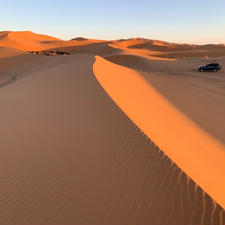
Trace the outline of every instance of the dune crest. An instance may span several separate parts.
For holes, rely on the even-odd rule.
[[[96,56],[96,61],[93,68],[95,76],[106,91],[119,106],[145,133],[151,139],[185,172],[214,199],[225,209],[225,198],[224,194],[225,186],[225,146],[208,134],[180,112],[161,95],[135,71],[109,62],[100,57]]]
[[[14,48],[19,49],[25,51],[36,51],[58,46],[64,44],[64,41],[61,40],[57,38],[46,35],[38,34],[28,31],[19,31],[15,32],[9,31],[2,31],[4,32],[0,32],[0,46],[2,46]]]
[[[1,115],[0,120],[1,127],[0,176],[1,197],[0,206],[0,225],[52,225],[61,225],[65,224],[76,225],[146,225],[204,225],[208,224],[223,225],[225,220],[225,211],[211,198],[155,145],[122,111],[105,92],[93,74],[93,64],[95,60],[94,55],[78,54],[74,56],[47,57],[28,55],[33,58],[47,59],[52,66],[38,65],[43,68],[32,68],[32,75],[6,86],[0,88]],[[62,63],[66,59],[71,62]]]
[[[40,51],[55,48],[59,48],[71,46],[86,46],[92,44],[105,42],[107,41],[102,40],[88,39],[80,37],[72,39],[69,41],[65,41],[51,36],[40,34],[35,33],[30,31],[3,31],[1,32],[0,33],[0,46],[7,47],[9,47],[17,49],[24,51]]]

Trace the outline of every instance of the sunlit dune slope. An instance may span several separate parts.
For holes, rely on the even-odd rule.
[[[49,57],[29,55],[34,59],[44,59],[54,67],[41,70],[33,65],[29,76],[12,84],[0,88],[0,104],[1,110],[0,125],[0,185],[1,189],[0,214],[0,224],[9,225],[41,225],[60,225],[64,224],[75,225],[165,225],[187,225],[205,224],[223,225],[225,220],[225,211],[215,202],[152,142],[120,109],[107,94],[96,79],[93,71],[94,55],[78,54],[67,56]],[[114,67],[105,66],[104,61],[101,66],[104,71],[104,75],[109,75],[114,72]],[[131,86],[129,82],[123,86],[124,91]],[[23,68],[17,66],[17,72],[24,73]],[[122,78],[120,73],[115,75],[115,81],[118,81],[118,76]],[[129,72],[130,77],[133,81],[133,75]],[[20,57],[13,60],[19,61]],[[43,67],[43,62],[38,66]]]
[[[0,46],[3,46],[15,48],[25,51],[36,51],[57,46],[63,45],[66,43],[65,42],[59,39],[50,36],[39,34],[34,33],[29,31],[22,31],[16,32],[7,31],[3,32],[0,32]]]
[[[96,57],[96,61],[94,65],[94,72],[97,79],[112,98],[119,106],[145,133],[149,137],[184,171],[212,197],[225,208],[225,197],[224,193],[225,187],[225,146],[215,139],[194,123],[176,108],[136,71],[117,65],[107,61],[100,57]]]
[[[69,41],[65,41],[57,38],[46,35],[38,34],[28,31],[16,31],[18,32],[10,31],[4,31],[0,32],[0,46],[2,46],[14,48],[19,49],[25,51],[39,51],[54,48],[66,46],[78,46],[89,45],[95,43],[99,43],[104,42],[106,41],[91,39],[79,38],[75,38]]]
[[[163,95],[173,104],[186,115],[211,135],[212,135],[221,142],[225,143],[225,122],[224,124],[225,106],[224,102],[225,94],[225,86],[223,85],[225,81],[225,72],[224,74],[225,61],[224,57],[214,58],[217,62],[221,64],[222,69],[216,73],[209,72],[201,73],[196,69],[200,66],[212,62],[212,59],[203,59],[199,58],[185,59],[179,59],[174,61],[150,59],[139,55],[115,54],[104,58],[116,64],[124,66],[143,72],[142,75]]]
[[[193,86],[203,86],[210,91],[215,93],[219,93],[225,96],[225,88],[223,84],[225,81],[225,75],[224,71],[225,65],[225,57],[215,57],[206,59],[204,58],[199,58],[177,59],[173,60],[173,59],[160,58],[151,56],[149,57],[136,52],[137,51],[126,52],[126,50],[121,53],[103,57],[109,61],[110,61],[119,65],[125,66],[139,71],[149,73],[155,73],[168,76],[172,79],[180,78],[184,78],[187,82],[191,82]],[[216,73],[209,72],[201,73],[197,70],[199,66],[207,64],[214,61],[221,63],[222,69]]]
[[[225,45],[201,45],[183,44],[171,43],[163,41],[140,38],[133,38],[125,40],[116,40],[108,41],[93,39],[87,39],[82,37],[74,38],[68,41],[61,40],[50,36],[39,34],[34,33],[29,31],[21,31],[17,32],[9,31],[0,32],[0,46],[10,47],[26,51],[56,50],[60,50],[67,51],[73,54],[82,52],[101,55],[101,56],[108,55],[114,53],[111,48],[117,49],[118,51],[122,51],[126,50],[125,53],[134,51],[135,54],[142,54],[146,56],[153,56],[163,58],[169,58],[174,59],[178,58],[195,57],[217,57],[225,55]],[[105,48],[103,51],[103,47]]]

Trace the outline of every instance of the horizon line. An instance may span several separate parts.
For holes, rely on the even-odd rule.
[[[32,31],[33,30],[0,30],[0,34],[2,32],[29,32],[40,35],[44,35],[52,37],[59,39],[63,41],[70,41],[76,38],[93,39],[95,40],[110,41],[122,40],[137,39],[152,40],[166,42],[172,44],[179,44],[196,45],[225,45],[225,41],[224,43],[217,42],[219,43],[207,43],[197,44],[186,42],[180,42],[166,41],[161,39],[149,38],[140,36],[128,37],[124,37],[112,39],[93,38],[92,37],[84,36],[77,36],[72,38],[66,39],[64,39],[60,37],[50,34],[41,33]]]

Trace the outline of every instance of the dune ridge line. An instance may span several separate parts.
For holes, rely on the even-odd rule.
[[[199,127],[177,109],[149,84],[145,80],[139,73],[131,69],[111,63],[97,55],[96,60],[93,66],[94,74],[99,82],[109,95],[119,106],[140,128],[148,137],[152,140],[189,176],[206,192],[225,209],[225,197],[224,193],[225,187],[225,146]]]

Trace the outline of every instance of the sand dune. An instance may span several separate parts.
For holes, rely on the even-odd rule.
[[[173,49],[173,50],[179,48],[179,50],[184,50],[197,47],[196,46],[196,45],[187,44],[183,44],[171,43],[163,41],[157,40],[148,39],[140,38],[132,38],[127,40],[121,41],[114,41],[119,45],[128,48],[143,48],[148,49],[155,48],[155,50],[160,50],[169,51]]]
[[[222,48],[225,47],[221,44],[215,44],[201,45],[189,44],[171,43],[163,41],[157,40],[148,39],[140,38],[131,38],[131,39],[119,41],[115,40],[114,43],[127,48],[137,48],[150,49],[154,48],[155,50],[164,51],[183,51],[187,50],[200,49],[205,50],[203,49],[217,50],[222,51]]]
[[[0,224],[7,225],[60,225],[64,224],[103,225],[168,225],[223,225],[225,221],[225,200],[224,196],[225,182],[225,126],[223,122],[225,111],[224,99],[225,93],[225,74],[223,69],[217,73],[200,73],[195,70],[198,66],[215,60],[221,63],[224,69],[224,57],[216,58],[224,55],[224,45],[200,45],[177,44],[148,39],[136,38],[107,41],[78,37],[68,41],[29,32],[0,32],[0,97],[1,117],[0,140],[1,144],[0,159]],[[68,56],[47,56],[33,55],[26,51],[61,50],[73,54]],[[205,59],[206,54],[211,58]]]
[[[106,59],[119,65],[125,66],[146,73],[142,73],[143,77],[147,80],[166,98],[180,110],[191,119],[209,133],[222,142],[225,143],[225,123],[222,123],[225,112],[225,106],[224,101],[225,93],[225,89],[222,85],[225,81],[225,75],[223,70],[217,73],[199,73],[196,69],[198,65],[205,64],[211,60],[209,59],[202,59],[180,60],[173,61],[149,60],[149,58],[134,55],[116,54],[111,56],[105,57]],[[223,69],[225,67],[224,58],[217,58],[217,61],[221,63]]]
[[[223,224],[225,220],[225,214],[221,207],[217,204],[190,179],[141,132],[137,127],[119,108],[109,97],[96,80],[92,71],[92,65],[95,60],[93,56],[83,55],[69,56],[73,60],[69,63],[58,66],[55,62],[55,67],[38,73],[0,89],[1,119],[1,145],[3,150],[0,154],[1,180],[0,223],[6,225],[44,224],[48,225],[77,224],[109,224],[127,225],[138,224],[170,225],[185,224]]]
[[[106,41],[90,39],[80,38],[76,38],[69,41],[60,40],[60,39],[46,35],[38,34],[28,31],[20,31],[16,32],[8,31],[2,31],[4,32],[0,32],[0,46],[9,47],[19,49],[25,51],[39,51],[48,49],[55,48],[70,46],[81,46],[88,45],[96,43],[106,42]]]
[[[189,118],[197,124],[215,138],[224,144],[225,144],[225,123],[223,123],[225,112],[225,106],[224,102],[225,96],[225,89],[220,87],[225,78],[221,76],[222,72],[215,75],[213,73],[211,76],[199,77],[188,77],[188,75],[182,76],[171,76],[166,73],[164,74],[151,74],[151,75],[144,73],[143,77],[167,99],[181,111]]]
[[[84,41],[77,41],[75,42],[77,43],[72,46],[61,47],[57,48],[50,49],[48,50],[61,51],[65,51],[71,53],[69,54],[74,54],[81,53],[97,55],[104,56],[117,54],[121,52],[122,52],[122,50],[117,48],[115,48],[109,45],[109,42],[92,43],[92,41],[90,40],[88,40],[83,43],[80,43]]]
[[[225,184],[225,146],[207,133],[174,107],[170,102],[154,89],[154,87],[135,71],[113,64],[97,56],[94,66],[94,71],[97,78],[107,92],[122,109],[147,135],[150,138],[175,162],[211,196],[225,208],[225,198],[224,194]]]
[[[64,63],[69,62],[73,59],[72,58],[64,56],[51,57],[39,56],[38,56],[28,53],[15,49],[4,47],[0,47],[0,87],[4,86],[11,83],[24,78],[33,74],[34,72],[46,70],[47,69],[53,67],[58,64],[59,65]]]
[[[108,42],[104,40],[93,39],[89,39],[81,37],[76,37],[78,38],[74,38],[69,41],[76,45],[81,45],[95,43],[97,43]]]
[[[224,68],[225,64],[224,57],[215,57],[207,59],[199,57],[198,58],[180,59],[173,60],[167,59],[161,60],[161,58],[153,57],[155,58],[149,57],[145,57],[147,56],[136,52],[132,54],[128,53],[128,51],[126,55],[123,51],[122,54],[114,54],[103,57],[110,61],[119,65],[124,66],[143,72],[150,73],[165,74],[170,76],[175,75],[180,77],[184,77],[190,80],[190,79],[195,78],[195,83],[198,84],[202,82],[203,85],[207,83],[211,84],[216,85],[212,90],[214,92],[218,92],[225,95],[224,87],[222,85],[225,80]],[[214,60],[222,65],[222,70],[216,73],[210,73],[212,72],[205,73],[201,73],[196,69],[201,65],[213,62]],[[197,81],[200,80],[200,82]]]
[[[70,40],[71,41],[86,41],[88,39],[81,37],[77,37]]]
[[[61,40],[56,38],[45,35],[37,34],[34,33],[29,31],[13,32],[9,31],[4,31],[6,32],[0,32],[0,46],[10,47],[19,49],[25,51],[35,51],[42,50],[44,49],[62,45],[65,43]]]
[[[155,55],[159,57],[172,58],[177,58],[198,57],[218,57],[225,56],[225,46],[217,44],[218,45],[202,45],[186,44],[170,43],[162,41],[156,40],[147,39],[139,38],[133,38],[131,39],[119,41],[114,41],[113,44],[121,48],[123,48],[135,50],[147,50],[149,51],[149,55]]]
[[[60,50],[65,50],[64,47],[72,53],[83,52],[89,53],[87,48],[91,47],[91,54],[98,54],[100,47],[105,45],[105,46],[119,49],[124,51],[126,48],[126,51],[132,50],[137,53],[138,52],[159,57],[162,58],[174,58],[197,57],[216,57],[225,56],[225,45],[200,45],[182,44],[170,43],[163,41],[140,38],[133,38],[125,40],[118,40],[108,41],[91,39],[87,39],[82,37],[74,38],[69,41],[65,41],[49,36],[26,31],[13,32],[11,31],[4,31],[0,33],[0,46],[9,47],[19,49],[25,51],[38,51],[50,49],[54,48],[60,48]],[[101,45],[97,45],[98,50],[94,51],[92,45],[99,44]],[[103,56],[105,54],[100,51],[99,55]],[[113,53],[107,50],[106,55]],[[68,47],[72,45],[72,48]]]

